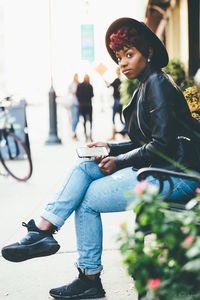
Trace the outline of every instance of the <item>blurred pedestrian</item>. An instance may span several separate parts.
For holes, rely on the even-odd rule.
[[[85,138],[87,142],[89,137],[92,142],[92,97],[94,96],[93,91],[93,87],[90,83],[90,78],[88,74],[85,74],[83,82],[78,84],[77,89],[76,95],[77,95],[79,105],[79,109],[80,115],[82,115],[84,119],[84,128]],[[87,133],[87,129],[86,122],[89,121],[90,123],[90,132],[88,137]]]
[[[122,105],[120,102],[120,91],[119,89],[121,84],[120,75],[121,74],[120,69],[121,68],[117,67],[116,72],[117,76],[112,83],[108,83],[106,80],[105,82],[108,88],[109,87],[113,87],[113,96],[114,100],[112,116],[113,130],[112,136],[111,139],[115,139],[116,128],[115,123],[115,117],[118,112],[120,119],[120,120],[123,125],[124,125],[124,122],[122,118]]]
[[[76,95],[77,89],[78,83],[79,85],[78,74],[76,73],[75,72],[72,83],[69,85],[68,92],[70,94],[72,94],[71,114],[72,126],[72,137],[74,140],[78,140],[76,132],[77,125],[79,121],[79,105],[78,100]]]

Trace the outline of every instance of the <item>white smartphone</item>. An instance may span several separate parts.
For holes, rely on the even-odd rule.
[[[84,158],[85,156],[85,158],[96,157],[103,155],[104,156],[108,156],[108,152],[106,147],[80,147],[76,149],[77,153],[80,158]]]

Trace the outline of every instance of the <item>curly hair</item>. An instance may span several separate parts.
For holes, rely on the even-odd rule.
[[[144,36],[138,32],[135,28],[133,28],[126,26],[122,26],[117,32],[112,34],[110,37],[110,42],[109,46],[114,52],[122,50],[124,47],[128,47],[133,46],[137,48],[145,57],[148,57],[149,53],[149,45]]]

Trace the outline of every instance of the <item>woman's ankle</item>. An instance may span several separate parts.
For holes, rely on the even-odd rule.
[[[94,280],[96,277],[96,275],[86,275],[87,278],[91,280]]]
[[[36,226],[41,230],[46,231],[52,228],[53,224],[49,222],[49,221],[43,218],[42,217],[38,225]]]

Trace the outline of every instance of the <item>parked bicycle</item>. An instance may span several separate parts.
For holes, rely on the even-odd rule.
[[[17,128],[17,124],[15,124],[14,119],[10,114],[7,108],[10,104],[10,96],[0,100],[0,160],[5,169],[7,174],[9,174],[16,179],[20,181],[27,181],[31,177],[32,173],[32,162],[31,158],[30,151],[26,146],[19,138],[15,133],[15,131]],[[0,175],[6,175],[1,173]]]

